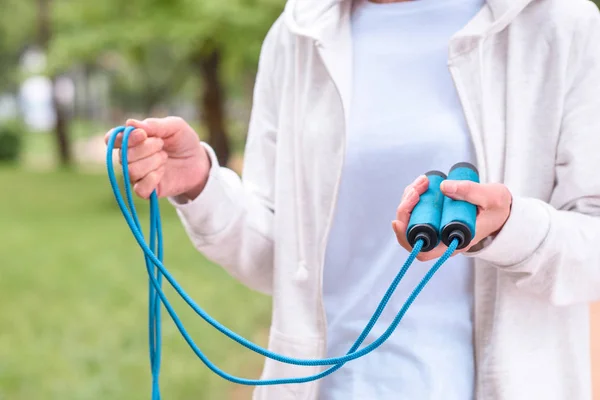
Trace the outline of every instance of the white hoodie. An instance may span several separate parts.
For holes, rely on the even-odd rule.
[[[473,140],[482,182],[504,182],[515,196],[511,216],[498,236],[469,253],[476,262],[475,297],[476,399],[483,400],[591,400],[588,303],[600,299],[600,73],[600,15],[595,5],[587,0],[488,0],[485,8],[450,42],[448,64],[458,91]],[[197,199],[186,203],[171,198],[196,248],[249,287],[274,296],[269,349],[298,359],[325,357],[326,323],[322,297],[322,271],[325,248],[334,209],[343,159],[351,77],[350,0],[290,0],[265,40],[261,55],[245,156],[243,179],[219,164],[208,146],[213,165],[207,187]],[[258,400],[317,400],[318,382],[305,384],[256,388],[254,398]],[[305,376],[321,371],[322,367],[297,367],[267,359],[262,378]]]

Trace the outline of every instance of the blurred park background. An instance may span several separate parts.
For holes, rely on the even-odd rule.
[[[0,333],[0,400],[145,400],[150,398],[147,321],[147,278],[143,258],[116,205],[106,176],[104,134],[130,117],[179,115],[190,121],[200,135],[214,146],[221,160],[239,172],[259,51],[266,32],[283,9],[284,0],[0,0]],[[270,300],[241,286],[194,250],[171,207],[163,202],[166,264],[186,291],[213,316],[246,337],[264,345],[270,320]],[[165,398],[184,400],[250,399],[251,389],[230,384],[209,372],[188,347],[165,312],[163,316],[162,392]],[[258,378],[263,360],[213,331],[167,288],[167,295],[201,349],[219,366],[236,375]],[[146,202],[137,202],[144,224],[149,214]]]
[[[283,9],[283,0],[0,0],[0,289],[0,400],[133,400],[149,398],[150,380],[147,337],[147,280],[142,256],[114,201],[106,175],[104,133],[131,117],[179,115],[193,124],[200,136],[214,146],[221,161],[239,172],[259,51],[267,30]],[[171,207],[163,203],[166,264],[188,293],[213,316],[248,338],[265,345],[270,315],[270,300],[243,287],[194,251]],[[165,398],[181,400],[249,400],[251,389],[230,384],[210,373],[193,354],[165,314],[163,328],[162,392]],[[197,343],[217,365],[236,375],[258,378],[263,360],[220,336],[206,325],[168,287],[167,294]],[[600,339],[600,309],[593,308],[593,336]],[[594,374],[598,376],[597,362],[600,340],[594,340]],[[137,202],[143,222],[149,216],[146,202]]]

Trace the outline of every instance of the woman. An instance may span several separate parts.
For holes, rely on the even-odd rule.
[[[131,137],[130,170],[136,194],[146,199],[153,190],[171,200],[196,248],[249,287],[274,296],[269,349],[301,359],[342,356],[356,339],[409,252],[405,231],[411,211],[429,184],[422,174],[432,169],[446,171],[456,162],[471,162],[478,167],[482,184],[447,182],[441,187],[446,195],[478,205],[477,236],[471,246],[449,260],[416,301],[390,340],[375,352],[348,364],[322,382],[257,388],[256,400],[352,400],[356,399],[461,400],[585,400],[591,398],[587,303],[600,299],[600,177],[600,112],[600,19],[596,6],[584,0],[420,0],[408,1],[290,0],[265,40],[260,60],[242,178],[218,164],[213,151],[178,117],[127,122],[138,129]],[[367,341],[379,337],[422,276],[444,249],[440,247],[418,258]],[[267,359],[262,378],[306,376],[322,368],[290,366]]]

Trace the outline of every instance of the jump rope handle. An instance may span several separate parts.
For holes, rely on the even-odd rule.
[[[439,244],[442,213],[444,200],[444,196],[440,189],[440,185],[447,177],[443,172],[437,171],[430,171],[425,174],[428,178],[429,182],[429,186],[425,193],[421,195],[419,201],[412,211],[407,230],[407,239],[412,248],[420,240],[424,241],[421,252],[428,252],[432,250]]]
[[[454,239],[458,240],[458,249],[462,249],[468,246],[476,234],[476,227],[477,207],[469,202],[454,200],[442,194],[440,186],[444,180],[467,180],[479,183],[479,175],[476,167],[469,163],[463,162],[454,165],[450,170],[448,176],[439,171],[428,172],[429,186],[426,192],[420,196],[420,200],[412,211],[407,230],[407,239],[412,248],[421,239],[424,243],[421,252],[427,252],[433,250],[441,241],[448,247]]]
[[[476,227],[477,207],[474,205],[465,201],[454,200],[445,196],[443,207],[441,222],[441,240],[448,247],[454,239],[458,240],[458,250],[462,249],[468,246],[476,235]],[[466,180],[479,183],[479,175],[477,170],[471,163],[462,162],[454,165],[451,169],[448,175],[448,180]]]

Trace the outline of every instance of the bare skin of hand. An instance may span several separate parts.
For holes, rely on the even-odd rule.
[[[506,186],[502,184],[480,184],[469,181],[456,181],[446,180],[441,185],[441,189],[444,195],[456,200],[464,200],[477,206],[476,234],[470,245],[463,249],[455,251],[454,255],[466,252],[482,240],[499,232],[509,218],[512,201],[512,195]],[[397,210],[396,220],[392,221],[392,226],[400,245],[408,251],[413,251],[406,238],[406,232],[412,211],[418,202],[421,195],[428,189],[429,181],[426,176],[421,176],[405,189],[401,202]],[[420,261],[427,261],[439,258],[448,248],[441,242],[436,248],[426,253],[421,253],[416,257]]]
[[[155,189],[159,197],[177,196],[183,195],[191,199],[196,198],[202,191],[207,181],[210,168],[210,160],[206,151],[201,144],[198,135],[183,119],[176,117],[159,118],[152,118],[141,121],[130,119],[125,125],[137,128],[129,135],[127,159],[129,166],[128,170],[134,191],[141,198],[148,199]],[[122,164],[122,132],[115,141],[115,148],[119,149],[119,159]],[[105,135],[106,144],[112,131]]]

